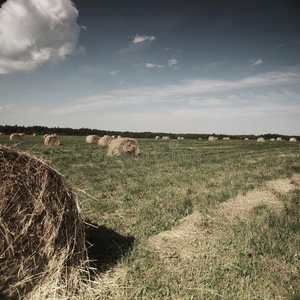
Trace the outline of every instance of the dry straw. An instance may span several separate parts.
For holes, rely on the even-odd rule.
[[[265,142],[265,139],[263,137],[259,137],[257,140],[257,142]]]
[[[44,139],[50,134],[45,134],[43,137]]]
[[[277,136],[276,141],[282,141],[284,140],[280,137],[278,137]]]
[[[28,299],[28,293],[32,294],[39,292],[39,299],[55,299],[49,295],[56,295],[56,299],[61,299],[60,295],[67,293],[77,293],[85,281],[88,268],[87,252],[85,246],[84,226],[75,195],[71,189],[64,183],[60,174],[47,163],[31,155],[12,149],[0,146],[0,237],[0,299]]]
[[[115,139],[112,136],[107,135],[103,136],[103,137],[99,139],[98,144],[98,145],[103,146],[109,146],[109,144]]]
[[[44,142],[44,145],[49,145],[58,146],[60,143],[58,136],[54,135],[49,135],[45,138]]]
[[[297,142],[297,139],[294,137],[292,137],[288,140],[291,142]]]
[[[86,143],[98,143],[99,139],[100,138],[96,135],[88,135],[86,138]]]
[[[208,141],[215,141],[217,139],[213,136],[209,136]]]
[[[128,156],[132,155],[135,156],[140,154],[138,153],[140,153],[138,144],[136,140],[131,138],[121,138],[113,140],[112,141],[109,145],[107,156]]]
[[[270,141],[275,141],[275,138],[271,138]]]
[[[156,140],[158,140],[162,138],[160,136],[156,136],[155,139]]]
[[[170,137],[168,136],[163,136],[162,139],[165,140],[170,140]]]
[[[223,137],[223,140],[230,140],[230,137]]]
[[[16,133],[12,134],[11,133],[9,140],[21,140],[21,138],[22,138],[20,134]]]
[[[250,138],[245,138],[244,140],[248,141],[249,139]]]

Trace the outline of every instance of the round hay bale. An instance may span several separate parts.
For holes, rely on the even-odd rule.
[[[16,133],[12,134],[11,133],[9,140],[21,140],[21,138],[22,138],[20,134]]]
[[[263,137],[259,137],[257,140],[257,142],[265,142],[265,139]]]
[[[88,135],[86,138],[86,143],[98,143],[99,139],[100,138],[96,135]]]
[[[113,140],[112,140],[109,146],[107,155],[110,156],[131,156],[129,155],[135,156],[140,154],[138,153],[140,153],[138,144],[136,140],[131,138],[121,138]]]
[[[162,138],[160,136],[156,136],[155,139],[156,140],[158,140]]]
[[[44,139],[50,134],[45,134],[43,137]]]
[[[113,141],[111,140],[115,140],[111,137],[113,136],[104,135],[106,136],[103,136],[103,137],[99,139],[98,144],[100,146],[109,146],[109,144]]]
[[[25,294],[39,292],[42,285],[48,288],[42,290],[46,293],[56,293],[58,299],[59,289],[63,287],[68,291],[78,290],[79,280],[87,269],[87,253],[85,245],[84,226],[74,193],[63,181],[59,173],[50,165],[34,156],[21,152],[21,151],[0,146],[0,237],[0,299],[23,299]]]
[[[270,141],[275,141],[275,138],[271,138]]]
[[[37,133],[33,133],[33,136],[37,136]]]
[[[294,137],[292,137],[288,140],[291,142],[297,142],[297,139]]]
[[[177,137],[178,140],[181,140],[181,137]]]
[[[230,140],[230,137],[223,137],[223,140]]]
[[[170,140],[170,137],[168,136],[163,136],[162,139],[165,140]]]
[[[248,138],[243,139],[246,141],[247,141],[250,139]]]
[[[213,136],[209,136],[208,139],[208,141],[215,141],[217,139]]]
[[[122,138],[121,134],[120,136],[119,134],[117,138]]]
[[[184,137],[181,137],[181,140],[184,140]]]
[[[4,135],[3,132],[0,132],[0,136]]]
[[[48,135],[45,139],[44,141],[44,145],[52,145],[56,146],[60,145],[60,142],[58,136],[54,135]]]
[[[200,141],[202,138],[199,138]]]
[[[19,134],[21,137],[22,138],[26,136],[25,133],[19,133]]]
[[[277,136],[276,141],[282,141],[284,140],[280,137],[278,137]]]

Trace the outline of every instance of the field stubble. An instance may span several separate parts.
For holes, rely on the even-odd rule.
[[[300,173],[299,152],[299,143],[277,142],[258,143],[254,141],[217,141],[213,142],[193,140],[170,141],[138,139],[141,156],[120,158],[106,157],[107,148],[85,143],[85,137],[60,137],[60,147],[44,146],[42,137],[27,137],[16,143],[16,147],[51,161],[73,186],[83,191],[78,193],[82,211],[91,223],[106,228],[106,237],[93,236],[113,246],[100,249],[101,255],[92,250],[98,271],[99,298],[112,299],[235,299],[292,299],[300,296],[299,263],[299,227],[299,182],[294,174]],[[234,200],[257,192],[258,201],[263,198],[262,193],[270,193],[277,210],[272,209],[274,205],[257,201],[257,205],[251,206],[245,219],[240,213],[232,214],[236,209]],[[294,189],[276,191],[279,180],[288,180]],[[154,247],[148,243],[160,235],[166,239],[162,246]],[[13,145],[6,136],[0,136],[0,144]],[[173,248],[164,249],[173,233]],[[101,247],[94,238],[94,250]],[[227,206],[228,211],[220,214],[220,209]],[[174,229],[181,231],[177,239]],[[176,242],[181,244],[180,249],[174,246]]]

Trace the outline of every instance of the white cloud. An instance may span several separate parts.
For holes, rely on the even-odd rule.
[[[163,65],[159,65],[151,63],[147,63],[144,65],[148,68],[164,68],[164,66]]]
[[[263,62],[263,60],[261,59],[259,59],[257,60],[248,67],[252,70],[255,70],[257,66],[261,65]]]
[[[119,73],[119,70],[114,70],[109,73],[114,76],[115,75]]]
[[[4,74],[18,72],[29,72],[46,62],[57,63],[62,61],[69,55],[75,52],[78,38],[80,33],[80,28],[76,22],[78,15],[78,11],[70,0],[9,0],[3,4],[0,10],[0,73]],[[84,52],[81,47],[78,52]]]
[[[174,57],[172,60],[171,58],[168,62],[169,67],[177,68],[177,66],[176,66],[178,62],[178,59],[177,61]]]
[[[133,41],[131,42],[135,44],[140,43],[142,43],[146,41],[153,41],[155,40],[155,36],[149,36],[145,35],[143,36],[139,36],[137,33]]]

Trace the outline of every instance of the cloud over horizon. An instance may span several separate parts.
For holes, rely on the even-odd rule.
[[[65,60],[66,56],[75,52],[80,31],[80,27],[77,23],[78,12],[71,0],[46,0],[42,1],[34,0],[9,0],[0,7],[0,74],[6,74],[18,72],[29,72],[33,71],[39,66],[47,62],[52,63],[59,63]]]

